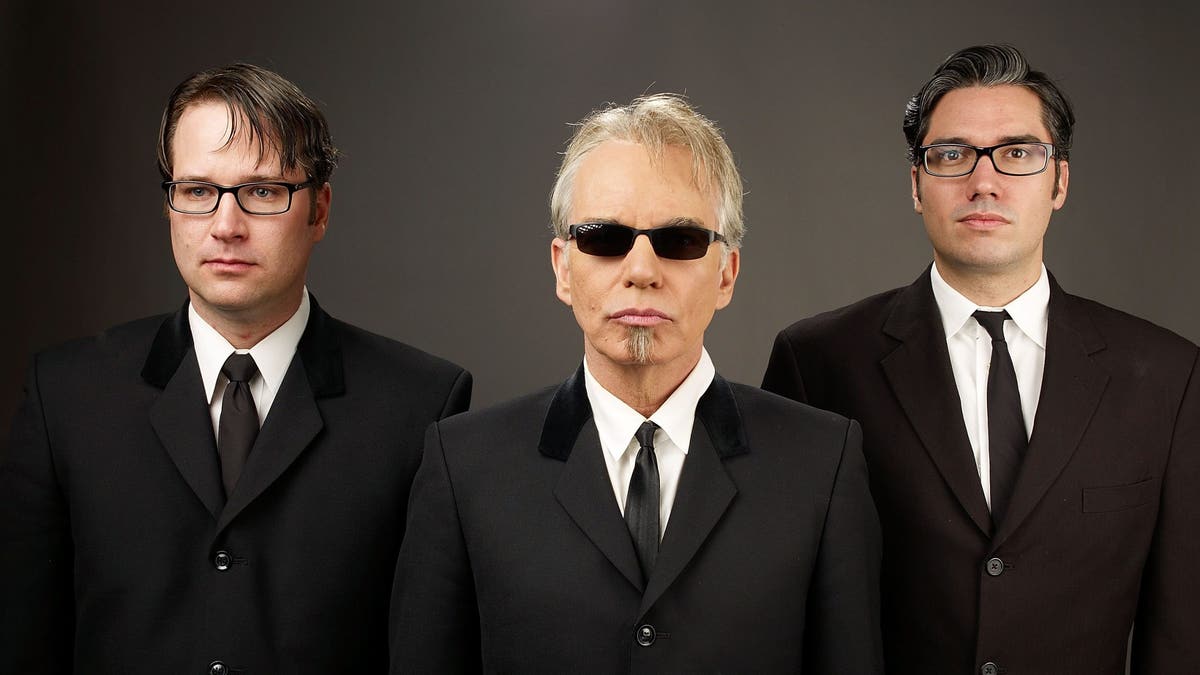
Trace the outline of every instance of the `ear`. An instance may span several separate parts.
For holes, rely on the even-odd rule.
[[[1064,205],[1067,194],[1069,179],[1069,163],[1064,160],[1059,163],[1060,168],[1057,186],[1057,193],[1054,198],[1053,209],[1058,210]]]
[[[716,309],[724,309],[732,300],[734,288],[740,267],[740,249],[733,249],[728,254],[724,266],[720,272]]]
[[[910,168],[910,173],[912,188],[912,195],[914,211],[919,214],[923,214],[923,209],[921,203],[919,182],[918,167],[914,166]]]
[[[312,241],[315,243],[323,239],[326,233],[331,208],[332,190],[330,183],[326,182],[318,190],[310,224],[313,228],[312,235]]]
[[[554,237],[551,242],[551,263],[556,279],[556,295],[565,305],[572,306],[571,298],[568,242],[558,237]]]

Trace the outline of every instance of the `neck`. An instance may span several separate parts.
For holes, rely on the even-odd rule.
[[[692,358],[679,358],[667,363],[634,364],[614,363],[597,353],[588,353],[588,369],[602,387],[643,416],[648,418],[661,407],[693,370],[700,358],[699,352]]]
[[[950,286],[977,305],[989,307],[1003,307],[1021,295],[1037,282],[1041,274],[1041,261],[1027,269],[991,270],[961,269],[945,264],[934,256],[938,272],[946,282]]]
[[[278,310],[269,313],[242,311],[226,311],[211,306],[201,301],[192,292],[191,301],[198,315],[236,349],[250,349],[289,320],[299,308],[300,299]]]

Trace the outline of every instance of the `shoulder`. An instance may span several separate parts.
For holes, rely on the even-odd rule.
[[[532,437],[535,444],[541,432],[552,400],[560,385],[553,385],[526,395],[480,409],[454,416],[438,422],[438,430],[444,444],[471,445],[481,442],[498,445],[501,438]]]
[[[781,436],[800,431],[845,436],[851,421],[844,416],[803,403],[745,384],[730,382],[730,387],[736,400],[743,423],[750,431],[758,427],[775,430]]]
[[[821,494],[826,492],[816,486],[832,485],[848,453],[861,453],[861,436],[856,423],[841,415],[789,399],[746,385],[731,383],[748,451],[744,456],[747,460],[739,471],[744,474],[791,475]]]
[[[173,315],[163,314],[143,318],[114,326],[94,335],[76,339],[47,348],[34,356],[39,371],[62,369],[73,373],[77,376],[84,375],[105,364],[129,362],[139,370],[160,328]]]
[[[454,379],[464,372],[463,368],[449,361],[402,342],[376,334],[353,325],[330,317],[328,322],[336,336],[347,367],[376,373],[382,377],[406,377],[421,376],[439,379]]]
[[[1076,316],[1085,316],[1109,347],[1136,346],[1171,352],[1191,352],[1196,350],[1196,346],[1185,337],[1145,319],[1086,298],[1068,293],[1063,293],[1064,300]],[[1056,317],[1051,316],[1051,322]]]
[[[798,466],[817,475],[831,475],[840,464],[848,443],[857,443],[856,425],[846,417],[743,384],[731,383],[749,453],[767,461],[767,466]]]
[[[877,334],[890,314],[897,296],[909,287],[900,287],[871,296],[846,306],[814,315],[791,324],[780,332],[779,338],[790,342],[801,343],[840,341],[847,337],[862,334],[868,331]]]
[[[1161,375],[1171,381],[1180,376],[1185,377],[1197,367],[1200,351],[1193,342],[1159,325],[1078,295],[1063,293],[1061,316],[1055,316],[1055,305],[1051,304],[1050,316],[1051,336],[1057,326],[1076,333],[1074,337],[1114,372],[1126,371],[1138,377]],[[1046,347],[1051,353],[1055,347],[1049,335]]]

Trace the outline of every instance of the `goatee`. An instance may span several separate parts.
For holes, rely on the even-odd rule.
[[[629,328],[626,343],[628,355],[632,361],[640,365],[646,364],[650,362],[653,339],[653,329],[645,326],[634,326]]]

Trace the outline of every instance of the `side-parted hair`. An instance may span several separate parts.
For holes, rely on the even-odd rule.
[[[284,171],[300,167],[319,187],[329,181],[340,155],[333,144],[326,119],[315,103],[293,83],[274,72],[251,64],[237,63],[192,74],[172,91],[161,119],[157,152],[160,172],[165,181],[173,178],[172,142],[181,115],[190,105],[211,101],[222,101],[231,111],[231,128],[227,145],[239,137],[239,124],[249,125],[247,142],[257,142],[260,160],[272,149],[278,154]]]
[[[632,141],[645,147],[653,161],[660,160],[665,147],[680,147],[691,152],[693,165],[693,181],[700,190],[713,188],[718,200],[717,212],[719,232],[725,236],[725,250],[739,249],[745,230],[743,211],[743,183],[732,154],[716,124],[701,114],[681,95],[662,93],[638,98],[623,106],[611,105],[591,113],[581,121],[565,152],[550,199],[551,221],[555,236],[567,239],[575,176],[585,156],[606,140]]]
[[[903,130],[908,144],[907,157],[915,167],[920,161],[918,149],[928,131],[932,112],[942,97],[955,89],[978,86],[1016,85],[1028,88],[1039,97],[1042,105],[1043,121],[1050,133],[1057,160],[1068,160],[1075,118],[1070,102],[1060,88],[1044,73],[1033,70],[1019,50],[1009,45],[980,45],[966,48],[953,53],[936,69],[932,77],[907,103],[904,115]]]

